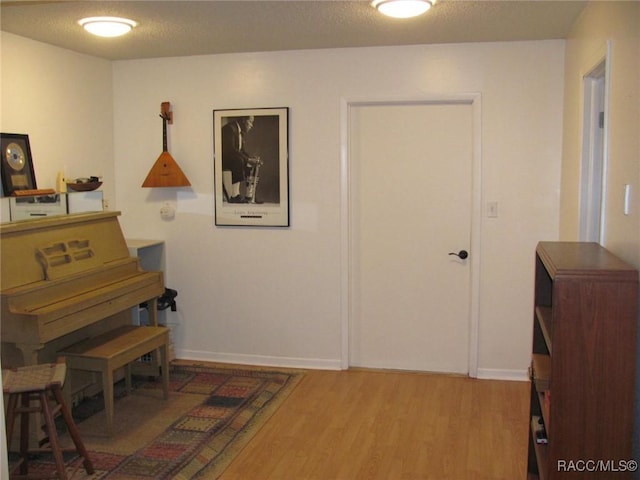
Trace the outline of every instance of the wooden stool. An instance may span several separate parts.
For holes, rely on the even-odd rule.
[[[57,414],[61,413],[76,449],[68,449],[76,452],[82,457],[85,469],[88,474],[94,474],[94,468],[82,441],[78,430],[64,399],[61,388],[65,381],[66,367],[65,363],[57,363],[28,366],[9,370],[3,370],[3,392],[9,395],[8,400],[6,423],[7,447],[10,447],[16,415],[21,415],[20,432],[20,461],[13,471],[20,470],[19,474],[10,473],[10,478],[58,478],[64,480],[68,479],[54,419]],[[50,448],[29,449],[29,415],[33,413],[41,413],[44,417],[46,429]],[[29,453],[48,452],[53,454],[56,466],[57,476],[51,473],[40,475],[28,474],[28,463]],[[58,405],[52,406],[48,397],[52,397]],[[21,405],[17,406],[19,397],[21,397]],[[32,406],[30,400],[35,400],[36,404]]]
[[[167,327],[149,326],[140,326],[126,325],[98,336],[84,340],[58,353],[65,357],[67,365],[72,369],[76,369],[100,372],[102,376],[103,390],[108,433],[113,434],[114,408],[114,371],[124,366],[127,391],[131,391],[131,363],[146,354],[159,349],[162,362],[162,373],[164,399],[168,399],[169,383],[168,338],[168,331]]]

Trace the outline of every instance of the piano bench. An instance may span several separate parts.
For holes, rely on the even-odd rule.
[[[142,326],[126,325],[95,337],[89,338],[75,344],[58,353],[65,358],[67,366],[71,369],[87,370],[101,373],[108,433],[113,434],[114,408],[114,372],[124,366],[127,391],[131,391],[131,363],[146,354],[159,349],[161,358],[161,369],[164,398],[167,399],[169,390],[168,329],[162,326]]]

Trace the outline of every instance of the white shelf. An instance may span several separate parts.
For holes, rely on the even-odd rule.
[[[139,258],[141,268],[146,271],[161,271],[164,275],[165,267],[165,261],[164,242],[160,240],[144,239],[126,239],[126,243],[129,251],[130,256]],[[137,325],[148,323],[148,316],[145,309],[137,308],[132,308],[132,324]],[[158,323],[162,325],[166,325],[166,311],[158,311]]]
[[[128,238],[125,239],[129,252],[130,256],[139,258],[141,268],[146,271],[160,271],[165,273],[165,254],[164,241],[153,239]],[[170,332],[169,357],[170,361],[175,357],[173,343],[173,329],[176,325],[175,321],[169,321],[168,316],[170,314],[168,309],[157,311],[158,324],[163,325],[168,327]],[[148,324],[149,318],[147,309],[137,307],[132,309],[132,323],[135,325],[144,325]],[[152,371],[156,366],[151,366]]]

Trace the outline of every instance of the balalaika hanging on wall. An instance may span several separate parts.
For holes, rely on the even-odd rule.
[[[141,187],[182,187],[191,185],[189,181],[169,152],[167,146],[167,122],[172,125],[173,121],[173,113],[170,109],[170,102],[161,102],[161,112],[160,116],[163,121],[163,150],[150,171]]]

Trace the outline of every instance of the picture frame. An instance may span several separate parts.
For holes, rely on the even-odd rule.
[[[215,226],[226,226],[290,227],[289,198],[289,156],[288,152],[289,120],[289,107],[278,107],[276,108],[250,108],[217,110],[213,110]]]
[[[15,191],[22,190],[35,190],[37,187],[32,158],[28,134],[0,133],[0,149],[1,153],[0,164],[0,170],[2,187],[4,196],[11,196]]]

